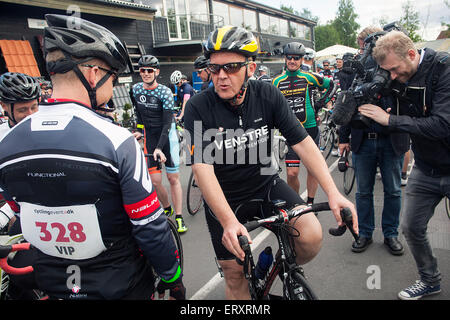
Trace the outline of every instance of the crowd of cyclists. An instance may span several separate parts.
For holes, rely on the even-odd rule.
[[[47,70],[52,82],[39,82],[32,77],[17,73],[6,73],[0,76],[0,99],[6,120],[1,126],[0,155],[0,187],[6,202],[0,210],[0,226],[11,234],[20,233],[33,245],[34,254],[18,255],[15,263],[34,265],[33,284],[17,282],[26,288],[35,285],[54,299],[151,299],[154,293],[155,272],[161,279],[156,288],[160,293],[169,290],[172,298],[185,300],[186,292],[176,250],[165,219],[174,214],[179,234],[189,230],[183,219],[179,148],[175,123],[180,120],[191,137],[191,168],[205,200],[206,219],[215,254],[225,276],[225,291],[227,299],[249,299],[248,284],[235,257],[243,259],[243,252],[238,243],[239,234],[252,238],[242,224],[252,217],[264,215],[264,209],[249,207],[245,215],[237,216],[233,213],[241,203],[253,198],[285,200],[288,209],[313,203],[319,184],[323,189],[338,224],[342,225],[340,210],[349,207],[354,221],[354,232],[359,233],[355,206],[338,191],[319,148],[319,122],[316,111],[330,103],[335,95],[339,80],[327,61],[323,61],[323,71],[313,72],[314,51],[298,42],[288,43],[284,48],[285,65],[281,74],[271,78],[269,67],[255,63],[258,45],[252,33],[240,27],[225,26],[212,32],[204,42],[202,55],[195,60],[193,67],[204,84],[196,93],[186,76],[176,69],[170,76],[171,87],[159,83],[160,63],[154,55],[143,55],[138,63],[141,82],[135,83],[130,92],[135,111],[137,127],[133,133],[117,125],[109,115],[112,110],[108,106],[117,77],[128,65],[127,51],[119,39],[106,28],[80,18],[80,29],[68,29],[67,16],[49,14],[44,32],[44,46]],[[291,222],[302,236],[294,239],[298,265],[314,259],[323,243],[321,225],[313,213]],[[287,182],[275,174],[260,174],[268,166],[259,151],[256,162],[248,161],[251,153],[267,144],[270,150],[270,129],[279,129],[290,145],[286,160]],[[227,149],[226,139],[228,132],[259,132],[246,138],[254,144],[247,143],[244,153],[245,165],[236,161],[238,150],[216,150],[211,158],[204,157],[204,152],[213,143]],[[301,161],[307,169],[307,200],[300,197],[299,166]],[[72,288],[68,281],[68,270],[74,264],[80,268],[82,281]],[[170,185],[169,192],[162,183],[161,162]],[[216,130],[209,141],[202,136],[207,130]],[[202,125],[201,131],[195,126],[199,121]],[[143,150],[138,142],[144,138]]]

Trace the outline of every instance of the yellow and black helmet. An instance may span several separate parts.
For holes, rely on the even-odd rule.
[[[203,49],[205,57],[209,60],[211,53],[227,51],[239,53],[248,58],[256,56],[258,52],[258,44],[253,34],[249,31],[241,27],[229,26],[225,26],[212,31],[209,35],[207,40],[203,44]]]

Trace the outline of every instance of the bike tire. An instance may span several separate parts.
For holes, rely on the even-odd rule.
[[[344,192],[346,195],[350,194],[354,185],[355,179],[355,173],[354,168],[352,164],[352,160],[351,155],[350,153],[348,156],[349,165],[346,171],[344,171],[343,176],[343,184]]]
[[[290,279],[286,283],[287,288],[286,288],[289,295],[289,300],[318,300],[318,299],[312,288],[307,281],[303,275],[299,271],[295,271],[291,273]]]
[[[178,257],[181,269],[183,270],[184,264],[184,256],[181,238],[180,234],[178,233],[176,224],[169,218],[167,218],[167,221],[169,225],[174,241],[175,244],[177,248],[178,253]]]
[[[203,202],[203,199],[200,188],[196,185],[193,174],[193,172],[191,172],[188,183],[188,187],[187,191],[186,198],[187,207],[189,214],[194,215],[199,211],[202,206]]]
[[[288,148],[286,142],[284,140],[280,139],[279,142],[278,153],[279,151],[279,158],[280,160],[284,160],[288,151]]]

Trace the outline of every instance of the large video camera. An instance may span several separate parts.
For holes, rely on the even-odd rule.
[[[344,62],[343,69],[356,75],[349,89],[341,92],[337,97],[332,117],[331,119],[338,125],[346,125],[350,122],[352,127],[362,129],[370,125],[370,119],[362,115],[357,111],[357,107],[364,104],[378,104],[382,96],[387,95],[390,91],[390,87],[391,81],[389,72],[379,67],[371,56],[377,40],[382,36],[393,30],[404,31],[397,25],[397,21],[384,26],[382,31],[373,33],[367,36],[364,42],[364,51],[362,55],[354,56],[346,54],[343,58]]]

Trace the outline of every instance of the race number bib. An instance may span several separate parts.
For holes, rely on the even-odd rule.
[[[25,239],[44,253],[56,257],[77,260],[88,259],[96,256],[106,250],[102,240],[97,214],[96,206],[91,204],[87,205],[55,207],[49,207],[23,202],[19,202],[21,210],[20,214],[22,231]]]

